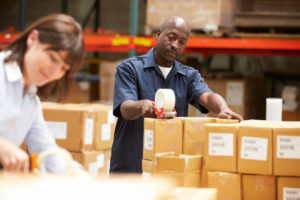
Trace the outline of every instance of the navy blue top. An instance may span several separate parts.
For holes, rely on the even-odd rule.
[[[208,113],[207,109],[200,105],[198,102],[200,95],[206,92],[211,92],[198,71],[191,67],[184,65],[177,61],[175,61],[173,67],[168,75],[166,80],[155,62],[153,53],[156,48],[152,48],[148,53],[141,56],[138,56],[127,59],[120,63],[117,69],[114,90],[114,107],[113,113],[118,119],[115,130],[110,165],[110,172],[142,172],[142,167],[141,167],[143,151],[143,140],[144,120],[142,116],[135,120],[126,120],[121,117],[120,106],[124,101],[129,100],[136,101],[146,99],[154,101],[156,91],[161,88],[170,88],[174,91],[176,98],[175,108],[177,112],[177,116],[187,116],[189,103],[195,106],[203,113]]]

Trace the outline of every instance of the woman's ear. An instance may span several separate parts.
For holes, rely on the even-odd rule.
[[[28,48],[32,47],[34,43],[38,41],[38,30],[35,29],[31,31],[28,36],[27,39],[26,44],[27,42],[27,48]]]

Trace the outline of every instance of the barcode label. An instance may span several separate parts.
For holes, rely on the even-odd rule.
[[[153,130],[145,130],[144,139],[144,148],[149,150],[153,150]]]
[[[233,141],[234,135],[231,133],[209,133],[209,151],[208,149],[209,155],[218,156],[233,156],[234,144],[234,139]]]
[[[300,159],[300,136],[292,136],[278,135],[277,138],[277,158],[294,159]]]
[[[300,188],[290,188],[284,187],[283,190],[283,200],[300,200]]]
[[[243,136],[241,140],[241,153],[240,157],[243,159],[259,160],[266,161],[267,159],[268,141],[267,139],[263,138],[249,137]]]

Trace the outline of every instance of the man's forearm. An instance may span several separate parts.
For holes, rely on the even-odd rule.
[[[121,104],[120,109],[122,117],[127,120],[134,120],[142,116],[145,117],[155,117],[155,114],[153,108],[152,101],[148,100],[138,100],[140,101],[127,100]]]
[[[211,112],[215,114],[219,114],[222,110],[224,110],[228,109],[228,106],[224,99],[218,94],[210,92],[206,93],[205,93],[199,97],[199,103],[205,107]]]

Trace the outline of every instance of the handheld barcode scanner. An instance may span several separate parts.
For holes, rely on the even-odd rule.
[[[176,117],[177,115],[177,113],[174,107],[175,107],[175,95],[173,90],[171,89],[158,89],[155,95],[155,102],[152,102],[154,111],[155,111],[156,116],[160,119],[164,119]]]

